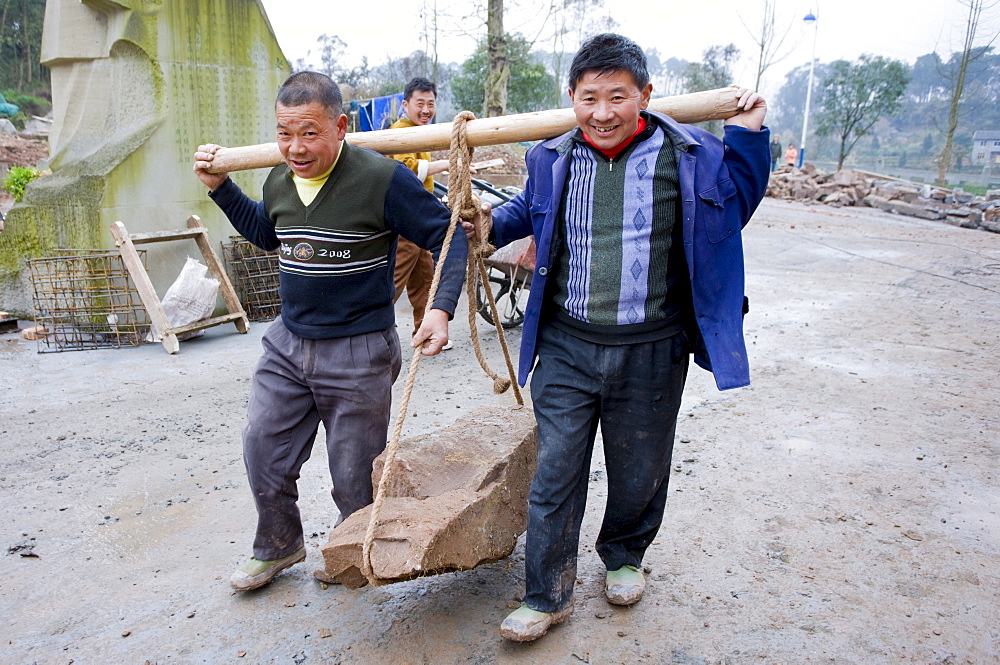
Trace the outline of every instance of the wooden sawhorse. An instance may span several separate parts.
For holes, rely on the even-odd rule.
[[[121,221],[117,221],[110,227],[117,246],[160,341],[168,353],[173,354],[179,351],[178,335],[199,330],[226,323],[233,322],[240,333],[245,334],[249,329],[249,321],[222,264],[211,246],[208,231],[198,216],[193,215],[187,219],[188,229],[137,234],[129,234]],[[194,238],[210,273],[219,283],[219,290],[228,313],[221,316],[204,319],[179,327],[171,327],[164,309],[135,248],[139,244],[173,241]]]

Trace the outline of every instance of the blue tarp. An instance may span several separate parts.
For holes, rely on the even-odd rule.
[[[398,94],[351,102],[351,111],[358,110],[359,131],[370,131],[388,128],[400,115],[403,101],[403,92]]]

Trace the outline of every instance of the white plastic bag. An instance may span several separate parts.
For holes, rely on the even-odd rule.
[[[218,280],[206,276],[207,267],[195,259],[188,257],[178,277],[167,291],[161,302],[171,328],[179,327],[209,317],[215,309],[219,286]],[[159,336],[153,327],[145,339],[148,341],[157,341]],[[203,334],[203,331],[196,331],[177,338],[186,339]]]

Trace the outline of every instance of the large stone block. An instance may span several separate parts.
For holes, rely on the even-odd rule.
[[[862,202],[867,206],[883,210],[889,211],[891,207],[888,200],[882,196],[875,194],[869,194],[863,198]]]
[[[468,569],[509,556],[526,527],[528,490],[536,463],[537,433],[531,408],[483,407],[442,430],[401,441],[372,546],[372,570],[381,579],[396,582],[426,575]],[[321,548],[326,566],[315,573],[318,579],[357,588],[368,583],[361,571],[363,542],[371,517],[371,506],[355,513],[330,532],[328,543]],[[385,453],[373,465],[373,488],[377,491]]]
[[[863,175],[852,169],[841,169],[833,174],[833,182],[839,186],[844,187],[848,187],[856,185],[864,181]]]
[[[930,208],[924,205],[914,204],[899,200],[890,200],[888,203],[890,207],[889,211],[904,215],[916,217],[929,220],[939,220],[945,218],[945,213],[941,211]]]

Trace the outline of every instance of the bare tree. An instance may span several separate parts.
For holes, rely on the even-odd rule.
[[[958,3],[968,8],[963,47],[957,69],[954,74],[954,86],[952,90],[948,123],[945,132],[945,142],[939,158],[937,182],[943,186],[946,181],[946,172],[952,160],[954,135],[958,124],[960,106],[962,105],[966,77],[970,63],[988,52],[987,48],[974,48],[983,11],[992,8],[998,4],[997,0],[988,4],[985,0],[957,0]],[[985,46],[990,46],[997,37],[995,33]]]
[[[759,90],[764,72],[788,56],[794,47],[783,48],[794,23],[794,18],[783,28],[778,26],[777,5],[777,0],[764,0],[762,10],[757,29],[752,29],[737,11],[737,15],[755,44],[756,63],[756,71],[755,90]]]
[[[491,117],[501,116],[506,113],[507,93],[507,84],[510,74],[506,45],[506,38],[503,27],[503,0],[488,0],[487,19],[487,43],[488,65],[485,83],[484,108],[484,117]]]
[[[424,22],[423,31],[423,35],[425,45],[424,53],[428,55],[431,61],[431,79],[437,81],[439,74],[438,33],[438,21],[439,15],[438,11],[437,0],[423,0],[421,11],[421,16]]]
[[[603,0],[553,0],[549,7],[549,14],[553,20],[553,30],[550,38],[552,45],[552,53],[551,64],[556,83],[557,93],[561,99],[566,84],[564,67],[569,56],[578,47],[585,37],[586,21],[590,15],[603,7]]]

